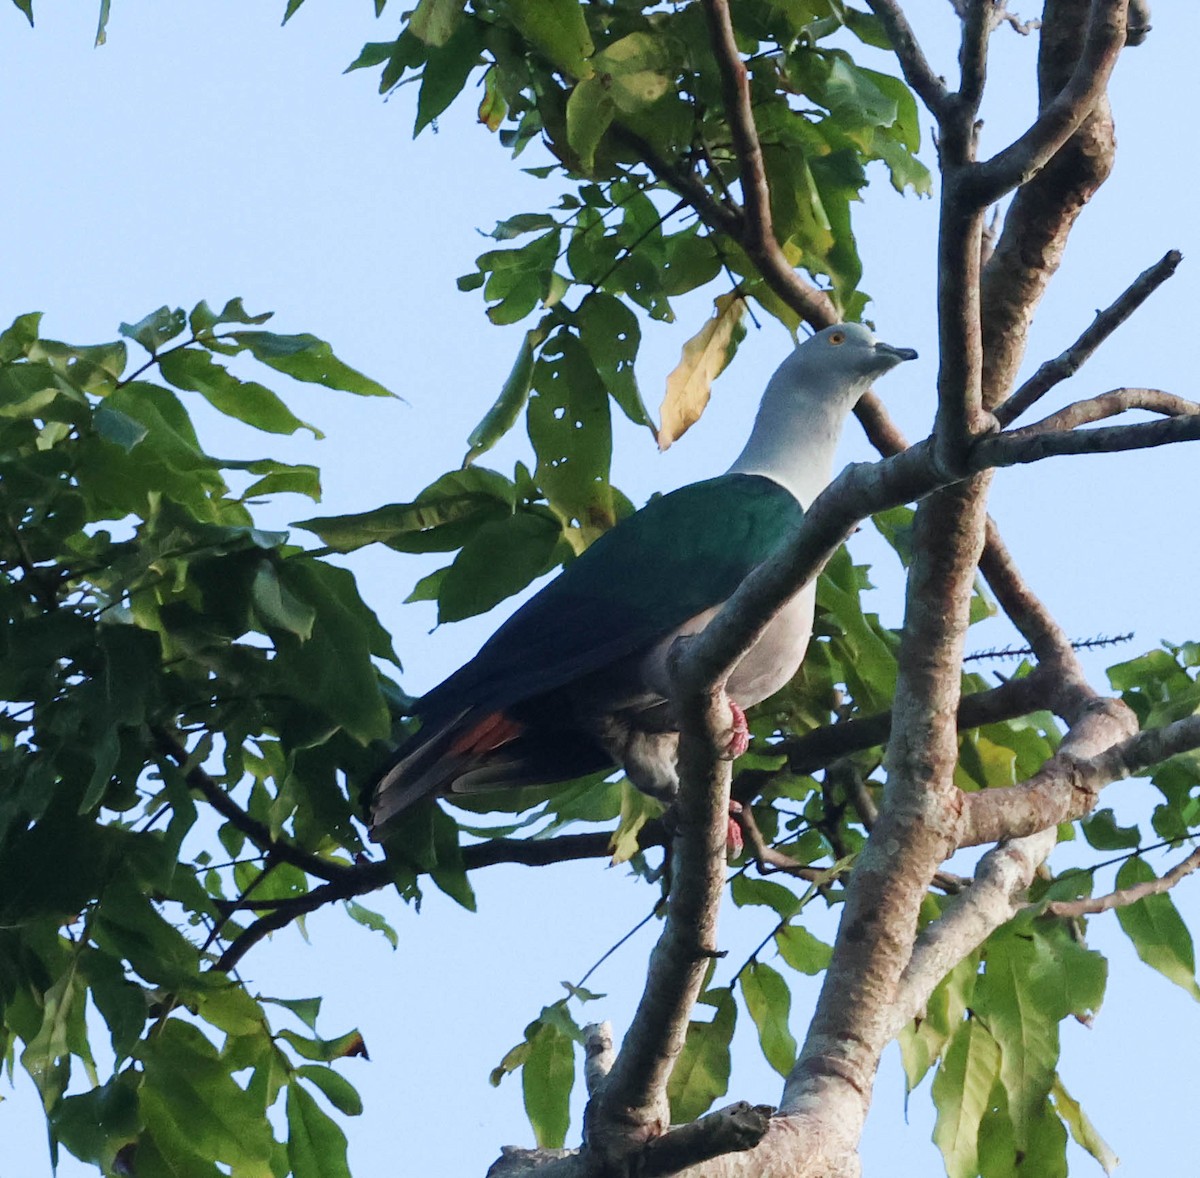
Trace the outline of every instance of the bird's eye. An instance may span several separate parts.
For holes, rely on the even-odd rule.
[[[836,332],[828,337],[828,342],[833,345],[839,345],[844,343],[846,339],[845,333],[841,332]]]

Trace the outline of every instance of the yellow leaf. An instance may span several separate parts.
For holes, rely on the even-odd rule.
[[[668,377],[666,393],[660,410],[661,424],[658,436],[660,450],[665,450],[701,417],[710,397],[712,383],[727,365],[744,333],[741,323],[746,307],[740,293],[731,292],[714,299],[715,312],[699,332],[683,346],[680,362]]]

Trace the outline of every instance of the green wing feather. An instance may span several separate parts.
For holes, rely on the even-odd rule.
[[[641,650],[700,613],[724,601],[754,567],[771,555],[803,519],[803,508],[789,491],[762,475],[727,474],[660,496],[610,530],[505,622],[473,660],[425,696],[416,708],[426,718],[454,715],[467,707],[501,708],[557,688]]]

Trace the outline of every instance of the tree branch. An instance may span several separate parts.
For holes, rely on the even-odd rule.
[[[1076,133],[1041,173],[1018,191],[1005,214],[1003,230],[982,276],[984,362],[983,385],[985,406],[992,407],[1009,393],[1024,354],[1029,327],[1035,310],[1060,264],[1071,229],[1082,209],[1111,172],[1115,153],[1115,135],[1107,98],[1102,96]],[[1075,74],[1080,59],[1082,32],[1088,22],[1091,0],[1044,0],[1038,59],[1039,111],[1047,110]]]
[[[813,730],[800,736],[788,738],[772,748],[787,753],[789,771],[796,774],[807,774],[824,767],[835,759],[884,744],[891,731],[892,715],[891,711],[845,721]],[[964,696],[959,703],[955,726],[960,731],[1019,717],[1050,706],[1053,686],[1052,675],[1040,665],[1028,676],[1008,680],[998,687]]]
[[[917,939],[910,960],[900,980],[893,1009],[893,1037],[909,1021],[922,1013],[931,993],[953,967],[1024,906],[1026,892],[1038,867],[1049,856],[1058,838],[1053,828],[1025,838],[1013,840],[995,847],[979,860],[971,886],[950,900],[943,914],[924,928]]]
[[[1200,848],[1197,848],[1173,868],[1157,879],[1141,882],[1099,897],[1083,898],[1072,901],[1053,901],[1046,906],[1046,913],[1060,917],[1073,918],[1100,913],[1133,904],[1146,897],[1165,893],[1200,867]]]
[[[1006,437],[1029,436],[1036,433],[1059,432],[1073,429],[1079,426],[1106,419],[1134,409],[1157,413],[1171,417],[1200,415],[1200,404],[1157,389],[1135,388],[1122,388],[1071,404],[1049,416],[1021,430],[1011,431]]]
[[[288,863],[315,877],[332,882],[352,878],[355,870],[350,864],[340,864],[303,850],[287,840],[276,838],[267,825],[254,818],[234,802],[227,792],[199,765],[188,767],[189,751],[172,732],[162,726],[153,726],[151,732],[157,749],[182,769],[186,767],[185,780],[189,787],[200,793],[212,808],[248,838],[271,859]]]
[[[967,182],[967,189],[975,206],[982,210],[1036,175],[1077,131],[1106,89],[1112,70],[1125,43],[1128,0],[1092,0],[1082,51],[1070,79],[1053,101],[1043,108],[1033,125],[1015,141],[989,160],[977,166]]]
[[[1094,806],[1100,791],[1105,785],[1137,774],[1177,754],[1200,747],[1200,716],[1191,716],[1162,727],[1135,734],[1104,746],[1092,755],[1081,756],[1067,743],[1035,773],[1021,785],[964,795],[959,847],[982,845],[1008,838],[1024,837],[1085,816]],[[1128,710],[1117,701],[1097,700],[1095,711],[1108,713],[1108,720],[1128,725]]]
[[[903,10],[897,0],[868,0],[869,6],[882,24],[908,84],[922,100],[929,111],[940,120],[946,108],[949,95],[944,81],[932,69]]]
[[[995,415],[1003,427],[1011,424],[1051,389],[1077,372],[1103,342],[1135,312],[1176,270],[1183,258],[1179,250],[1171,250],[1145,271],[1105,310],[1098,312],[1093,322],[1070,347],[1054,359],[1044,362],[1032,376],[1010,397],[996,408]]]
[[[957,116],[973,123],[981,102],[986,80],[988,42],[998,20],[993,0],[968,0],[963,26],[959,50],[960,84],[956,98]],[[970,127],[967,133],[974,137],[974,128]]]
[[[666,1087],[673,1065],[684,1045],[688,1020],[711,959],[718,954],[716,935],[717,917],[724,886],[731,774],[729,761],[720,758],[719,734],[728,728],[728,701],[723,691],[674,669],[675,698],[680,713],[679,792],[675,808],[677,833],[673,843],[671,886],[664,928],[652,954],[645,988],[612,1069],[584,1111],[587,1151],[615,1165],[626,1165],[630,1156],[667,1131],[670,1119]]]
[[[736,43],[727,0],[703,0],[712,47],[720,71],[723,96],[734,147],[738,160],[745,209],[738,229],[727,229],[746,253],[768,285],[807,322],[819,329],[837,321],[836,309],[826,294],[800,278],[784,254],[775,235],[771,217],[770,196],[759,138],[753,116],[747,72]]]
[[[1200,414],[1184,414],[1158,421],[1057,432],[1042,432],[1038,430],[1019,430],[980,439],[973,447],[970,467],[976,469],[1022,465],[1064,455],[1111,453],[1150,448],[1200,439]]]

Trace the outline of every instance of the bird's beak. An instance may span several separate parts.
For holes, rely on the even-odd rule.
[[[896,363],[915,359],[919,356],[915,349],[904,347],[896,347],[881,341],[876,341],[875,348],[877,352],[893,358]]]

